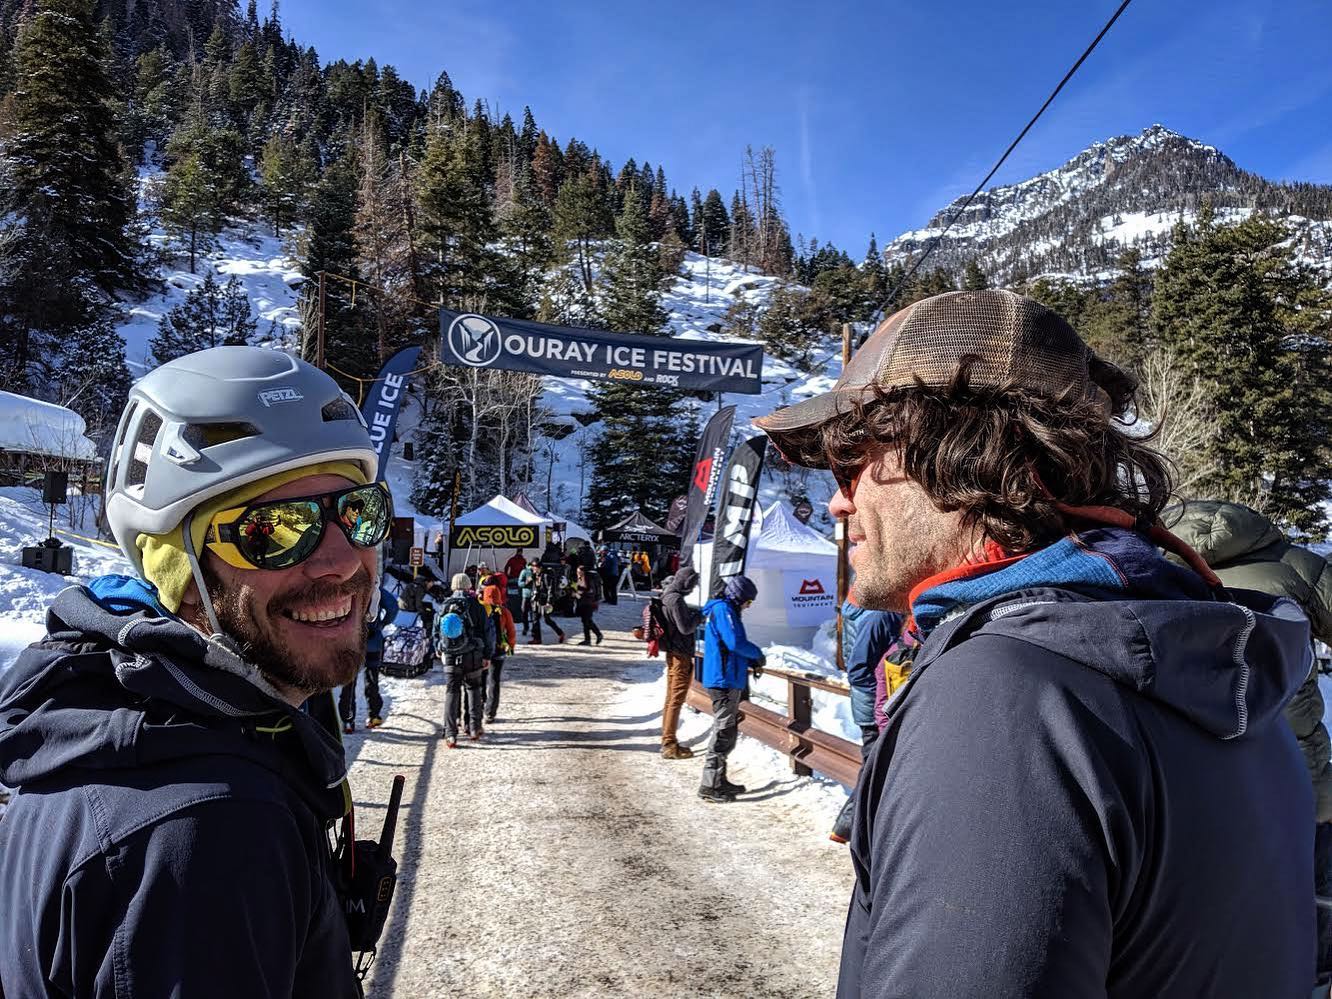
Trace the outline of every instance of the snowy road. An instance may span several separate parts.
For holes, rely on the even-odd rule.
[[[482,743],[447,750],[438,736],[444,689],[437,671],[424,680],[391,682],[388,721],[377,733],[347,739],[361,836],[376,836],[393,773],[408,776],[397,853],[402,864],[394,907],[366,993],[371,997],[532,996],[714,996],[821,997],[833,994],[851,871],[845,849],[828,842],[825,800],[807,781],[733,763],[731,777],[754,789],[734,805],[707,805],[694,796],[702,760],[667,762],[658,757],[659,707],[649,685],[622,682],[626,670],[644,665],[643,646],[626,633],[638,615],[633,601],[600,613],[607,640],[601,647],[527,646],[506,665],[499,719]]]

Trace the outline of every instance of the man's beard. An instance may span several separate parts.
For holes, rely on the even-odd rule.
[[[309,695],[325,692],[352,682],[364,661],[368,628],[364,623],[355,643],[330,646],[327,642],[301,650],[294,649],[271,629],[266,632],[258,621],[251,592],[245,587],[225,590],[205,567],[205,575],[214,610],[222,631],[237,643],[241,656],[257,668],[265,678],[277,685],[294,689]],[[306,588],[274,597],[265,611],[268,621],[276,621],[281,617],[284,606],[298,599],[307,603],[329,602],[347,596],[364,595],[363,606],[368,606],[372,583],[369,573],[362,567],[351,579],[340,585],[315,583]]]

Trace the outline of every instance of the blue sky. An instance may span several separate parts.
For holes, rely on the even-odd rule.
[[[833,241],[859,258],[873,230],[882,244],[971,190],[1117,6],[1117,0],[976,2],[919,0],[618,4],[524,0],[425,4],[403,0],[282,0],[283,25],[303,44],[314,44],[323,61],[374,57],[424,89],[445,69],[470,103],[478,97],[517,119],[529,104],[540,125],[563,142],[575,134],[619,166],[629,156],[664,166],[669,183],[681,191],[716,186],[730,200],[745,145],[775,147],[783,205],[793,232]],[[996,182],[1013,181],[1055,167],[1094,141],[1159,123],[1219,147],[1242,167],[1274,178],[1332,182],[1332,6],[1320,0],[1136,0],[1002,170]]]

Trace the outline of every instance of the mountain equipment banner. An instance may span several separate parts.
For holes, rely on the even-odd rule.
[[[386,470],[391,453],[390,449],[403,397],[406,391],[406,377],[415,367],[421,347],[409,347],[398,351],[388,359],[367,392],[362,405],[362,413],[368,426],[373,446],[378,458],[376,480],[386,480]]]
[[[735,411],[735,406],[727,406],[717,411],[709,420],[701,434],[688,490],[686,512],[680,528],[681,544],[681,566],[691,565],[691,555],[715,496],[722,469]]]
[[[767,435],[759,435],[743,442],[735,448],[722,483],[708,590],[710,596],[717,581],[743,573],[760,476],[768,442]]]
[[[792,627],[802,627],[819,626],[836,616],[836,573],[835,568],[827,570],[782,570],[783,591],[787,624]]]
[[[763,354],[761,346],[582,329],[440,309],[441,361],[448,364],[521,371],[542,375],[615,381],[626,384],[745,394],[760,394]]]

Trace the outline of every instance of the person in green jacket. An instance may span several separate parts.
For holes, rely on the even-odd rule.
[[[1235,503],[1195,500],[1167,509],[1161,517],[1169,529],[1201,554],[1227,587],[1259,591],[1292,599],[1302,607],[1310,621],[1313,638],[1332,646],[1332,563],[1315,552],[1291,543],[1271,521],[1252,509]],[[1328,765],[1332,749],[1324,722],[1324,702],[1318,684],[1317,664],[1284,711],[1305,756],[1314,788],[1316,822],[1315,851],[1315,884],[1318,895],[1332,898],[1332,766]],[[1319,906],[1318,982],[1325,983],[1332,979],[1332,920],[1324,906]]]

